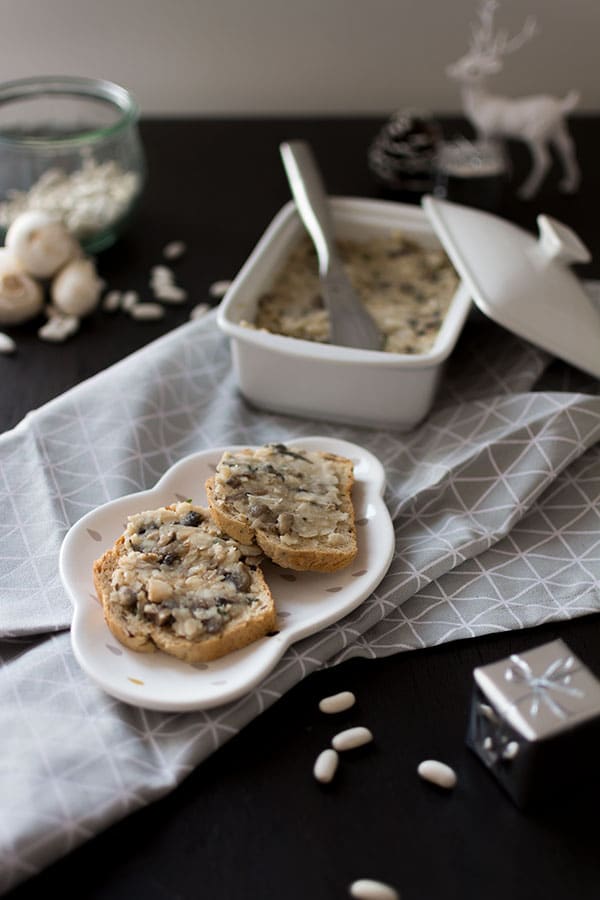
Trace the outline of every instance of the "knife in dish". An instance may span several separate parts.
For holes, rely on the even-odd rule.
[[[321,175],[310,146],[305,141],[290,141],[280,145],[281,156],[298,212],[314,244],[318,258],[321,293],[330,319],[330,343],[338,345],[364,349],[381,350],[382,336],[353,286],[336,251],[333,225],[328,200]]]

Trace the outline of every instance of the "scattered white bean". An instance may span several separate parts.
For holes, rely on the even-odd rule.
[[[338,766],[339,757],[337,752],[332,749],[326,749],[320,753],[315,762],[313,770],[314,777],[319,781],[323,783],[328,783],[332,781]]]
[[[114,312],[118,310],[121,304],[122,296],[121,291],[116,290],[112,290],[105,295],[102,301],[102,307],[105,312]]]
[[[399,900],[400,895],[394,888],[389,885],[382,882],[370,879],[360,879],[350,884],[350,895],[357,900]]]
[[[165,313],[163,308],[158,303],[146,302],[134,304],[129,311],[131,317],[137,320],[142,320],[146,321],[153,320],[157,320],[163,317]]]
[[[368,728],[361,726],[357,726],[338,733],[332,740],[333,748],[339,751],[343,751],[356,748],[372,741],[374,737]]]
[[[171,269],[165,266],[154,266],[151,270],[150,286],[156,298],[161,301],[167,303],[183,303],[187,298],[187,292],[182,288],[176,284],[174,275]]]
[[[180,241],[173,241],[166,245],[163,250],[163,255],[166,259],[173,260],[180,258],[186,251],[186,246],[184,242]]]
[[[139,297],[138,293],[135,291],[127,291],[122,295],[121,302],[121,306],[124,311],[130,312],[134,306],[138,303]]]
[[[346,710],[352,707],[355,703],[356,699],[354,694],[348,691],[344,691],[324,698],[319,702],[319,708],[321,712],[329,714],[335,714]]]
[[[172,284],[166,284],[164,285],[154,285],[153,290],[155,297],[160,300],[167,303],[183,303],[187,298],[187,292],[179,286]]]
[[[170,285],[174,283],[174,275],[171,269],[162,265],[158,265],[151,268],[151,278],[150,280],[151,286],[156,285]]]
[[[207,303],[200,303],[193,307],[190,313],[190,319],[193,320],[199,319],[203,317],[207,314],[210,309],[210,305]]]
[[[454,788],[457,782],[457,776],[453,769],[449,766],[437,760],[425,760],[419,764],[417,771],[421,778],[439,786],[448,789]]]
[[[3,332],[0,332],[0,353],[7,355],[16,352],[16,343],[10,336]]]
[[[222,280],[214,282],[210,285],[209,289],[209,293],[211,297],[219,299],[223,297],[229,289],[232,282],[229,280]]]
[[[43,340],[51,342],[61,342],[65,340],[77,331],[79,327],[79,320],[76,316],[60,315],[53,315],[48,320],[38,331],[38,337]]]

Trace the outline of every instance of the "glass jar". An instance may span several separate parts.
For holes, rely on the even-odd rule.
[[[80,77],[37,77],[0,84],[0,232],[3,237],[8,227],[18,214],[29,209],[42,209],[61,218],[81,243],[86,252],[95,253],[111,245],[127,226],[141,195],[145,179],[145,159],[138,131],[138,107],[127,90],[111,82]]]

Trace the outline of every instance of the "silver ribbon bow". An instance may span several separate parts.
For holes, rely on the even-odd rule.
[[[579,669],[575,667],[575,661],[572,656],[560,657],[552,662],[541,675],[536,676],[527,662],[515,654],[510,656],[510,663],[505,672],[505,680],[522,684],[530,690],[516,701],[514,705],[530,702],[529,713],[533,719],[538,715],[541,705],[545,706],[552,714],[561,719],[565,719],[573,713],[559,702],[556,695],[580,698],[584,697],[584,692],[570,684],[572,675]]]

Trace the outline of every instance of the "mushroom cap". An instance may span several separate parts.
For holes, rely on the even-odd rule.
[[[5,239],[5,246],[10,249],[27,273],[37,278],[50,278],[71,259],[80,254],[80,246],[63,222],[58,218],[40,210],[29,210],[19,215],[8,228]]]
[[[50,288],[50,295],[54,306],[63,313],[79,317],[89,314],[97,306],[104,283],[98,276],[93,260],[86,258],[80,258],[68,262],[53,279]]]
[[[19,262],[7,248],[0,248],[0,325],[12,325],[19,324],[34,317],[42,310],[44,300],[42,287],[25,272]]]

